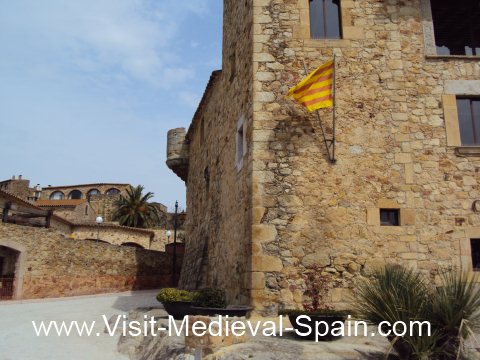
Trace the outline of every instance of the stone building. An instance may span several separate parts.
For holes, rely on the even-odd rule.
[[[72,204],[81,205],[88,202],[86,206],[90,207],[97,216],[102,216],[106,222],[112,221],[112,216],[115,209],[115,202],[119,199],[120,195],[126,195],[126,190],[132,186],[129,184],[107,183],[96,183],[92,184],[85,184],[62,186],[50,186],[42,188],[40,202],[41,206],[49,206],[51,207],[57,204],[62,207],[65,212],[65,206],[70,206],[70,211]],[[84,206],[80,208],[76,208],[69,212],[70,216],[77,216],[76,220],[86,220],[90,218],[88,209]],[[84,200],[80,204],[78,200]],[[59,207],[56,211],[60,211]]]
[[[22,175],[17,176],[13,175],[11,179],[0,181],[0,190],[8,192],[20,198],[30,201],[35,201],[40,198],[41,194],[41,188],[38,183],[35,187],[30,187],[30,180],[24,179]]]
[[[329,299],[339,307],[346,306],[355,280],[386,263],[399,263],[421,270],[435,278],[440,268],[452,266],[472,271],[480,268],[480,198],[479,187],[480,149],[480,57],[477,1],[459,3],[443,0],[248,0],[244,1],[224,0],[223,69],[213,73],[189,129],[173,129],[168,134],[167,165],[186,182],[188,207],[186,257],[181,283],[185,287],[217,286],[227,289],[229,303],[252,304],[261,315],[274,314],[280,308],[301,308],[304,286],[301,274],[314,264],[340,281]],[[306,76],[304,65],[310,71],[332,58],[336,54],[336,162],[329,163],[317,116],[285,98],[289,88]],[[332,135],[332,109],[321,110],[321,119],[329,139]]]

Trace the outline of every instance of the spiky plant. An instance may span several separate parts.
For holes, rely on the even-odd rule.
[[[127,196],[121,195],[119,199],[115,203],[116,209],[113,215],[114,220],[119,221],[120,225],[139,228],[147,228],[155,226],[160,221],[160,217],[156,206],[147,201],[155,195],[151,192],[147,192],[144,196],[143,194],[144,186],[139,185],[136,187],[130,187],[127,191]]]
[[[387,265],[385,269],[376,271],[372,277],[359,282],[356,293],[356,308],[360,316],[374,324],[378,325],[383,321],[387,321],[391,324],[401,321],[408,325],[412,321],[428,321],[431,325],[431,333],[429,337],[425,334],[420,335],[417,328],[413,328],[414,332],[401,337],[389,337],[391,348],[395,349],[398,355],[402,359],[422,360],[427,359],[437,360],[464,359],[463,345],[466,339],[475,332],[480,330],[480,290],[477,285],[477,276],[470,277],[465,273],[458,273],[451,271],[442,273],[441,286],[435,287],[417,272],[395,265]]]
[[[430,289],[422,276],[415,272],[396,265],[387,265],[384,269],[375,271],[372,277],[360,281],[357,286],[356,297],[356,309],[360,316],[378,326],[382,321],[387,321],[392,324],[401,320],[407,324],[411,321],[427,321],[430,313]],[[421,342],[417,341],[419,334],[400,338],[390,337],[392,347],[402,359],[421,359],[431,354],[435,344],[435,340],[421,339]]]
[[[441,278],[441,286],[435,288],[432,305],[433,308],[431,321],[438,330],[440,337],[438,341],[439,345],[443,346],[445,355],[440,357],[442,359],[453,359],[458,358],[463,355],[464,351],[463,346],[466,339],[471,335],[480,331],[480,290],[478,286],[478,274],[471,277],[465,272],[459,273],[452,271],[443,271]]]

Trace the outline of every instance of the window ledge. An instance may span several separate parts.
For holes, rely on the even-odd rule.
[[[304,46],[309,47],[319,48],[328,47],[349,47],[350,45],[350,40],[346,39],[304,39]]]
[[[458,156],[466,157],[467,156],[480,156],[480,146],[461,146],[455,148],[455,154]]]
[[[469,60],[480,61],[480,56],[466,55],[426,55],[427,60],[428,59],[435,60]]]

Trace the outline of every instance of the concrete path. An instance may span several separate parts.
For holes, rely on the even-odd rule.
[[[128,314],[130,310],[143,307],[157,307],[161,305],[156,301],[155,296],[158,291],[140,291],[126,293],[54,299],[0,302],[0,360],[99,360],[128,359],[116,351],[119,334],[113,337],[104,333],[105,325],[101,315],[105,315],[109,319],[114,315]],[[75,334],[59,336],[55,334],[37,336],[31,321],[39,323],[42,321],[47,322],[53,321],[95,321],[91,337]]]

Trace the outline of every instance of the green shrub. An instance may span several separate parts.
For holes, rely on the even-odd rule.
[[[200,290],[197,294],[195,298],[194,305],[199,307],[220,308],[225,308],[227,304],[226,299],[225,291],[220,289],[215,289],[209,288],[207,289]]]
[[[411,321],[429,321],[431,325],[431,336],[421,336],[417,333],[409,334],[402,337],[388,337],[393,349],[395,349],[400,359],[419,360],[429,359],[436,360],[461,359],[463,355],[463,344],[469,335],[480,329],[480,291],[475,285],[476,279],[469,279],[466,274],[458,274],[454,272],[443,272],[441,287],[436,287],[429,282],[418,272],[398,266],[389,265],[382,270],[376,271],[372,278],[363,280],[357,284],[356,295],[356,309],[360,316],[376,325],[383,321],[387,321],[392,324],[400,320],[407,324]]]
[[[160,291],[157,295],[157,300],[162,303],[169,303],[179,301],[193,301],[195,296],[195,293],[187,290],[182,290],[174,288],[164,288],[160,290]]]

